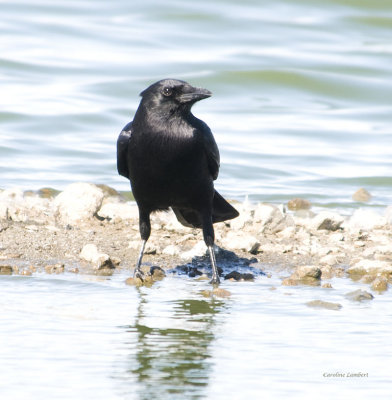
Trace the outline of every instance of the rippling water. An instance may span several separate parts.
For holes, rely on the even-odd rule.
[[[372,206],[391,205],[392,46],[391,42],[392,8],[390,0],[205,1],[190,2],[146,0],[142,2],[114,1],[51,1],[1,0],[0,5],[0,186],[33,189],[49,186],[59,189],[76,180],[103,183],[128,191],[128,183],[117,175],[115,164],[115,143],[120,130],[133,116],[139,101],[138,93],[155,80],[167,77],[180,78],[211,90],[215,96],[196,105],[193,112],[211,126],[221,151],[222,165],[217,187],[230,198],[280,202],[295,196],[304,196],[317,205],[344,208],[359,206],[351,201],[351,194],[362,185],[373,194]],[[345,279],[331,282],[336,290],[281,286],[279,276],[257,278],[255,283],[222,284],[233,293],[229,299],[205,299],[200,293],[208,284],[171,276],[150,288],[137,289],[124,286],[125,273],[106,279],[69,275],[58,276],[0,277],[0,398],[5,399],[207,399],[306,398],[310,392],[321,399],[385,397],[390,387],[390,292],[368,303],[351,304],[343,294],[358,287]],[[343,304],[341,311],[313,310],[303,304],[318,298]],[[324,378],[323,373],[368,372],[369,378]]]
[[[115,172],[115,143],[119,130],[132,118],[139,101],[138,93],[151,83],[165,77],[176,77],[211,90],[215,96],[194,106],[194,113],[210,124],[222,153],[221,174],[216,186],[231,198],[243,199],[247,193],[252,200],[280,202],[295,196],[304,196],[319,205],[351,207],[351,194],[362,185],[374,195],[372,205],[390,204],[392,185],[391,171],[392,75],[391,52],[392,5],[388,0],[278,1],[273,2],[248,0],[239,3],[234,1],[160,2],[94,1],[11,1],[3,0],[0,4],[1,13],[0,28],[1,35],[0,160],[1,187],[18,186],[33,189],[50,186],[61,189],[68,183],[81,180],[109,184],[120,190],[128,190],[128,183]]]

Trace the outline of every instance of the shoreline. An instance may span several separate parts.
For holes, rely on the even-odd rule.
[[[295,211],[286,211],[284,207],[266,203],[251,204],[247,202],[233,204],[240,212],[240,217],[224,223],[215,224],[217,251],[217,260],[223,270],[223,276],[228,276],[232,272],[273,273],[282,277],[282,285],[319,285],[328,288],[328,280],[336,276],[364,283],[376,294],[384,292],[392,283],[392,207],[386,207],[384,216],[369,209],[357,209],[349,217],[330,211],[322,211],[315,214],[306,200],[297,201],[294,205]],[[109,275],[118,271],[128,271],[131,276],[139,250],[140,243],[137,206],[109,187],[85,183],[70,184],[63,192],[30,193],[17,189],[0,190],[0,274],[30,275],[36,272],[57,273],[67,272]],[[143,261],[147,269],[152,265],[191,276],[206,275],[209,264],[200,230],[183,227],[171,211],[153,214],[151,220],[152,232]],[[243,279],[245,275],[240,274],[231,279]]]

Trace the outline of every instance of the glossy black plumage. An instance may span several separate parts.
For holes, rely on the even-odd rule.
[[[139,217],[140,231],[143,243],[135,273],[140,274],[140,264],[145,244],[150,234],[150,213],[157,210],[165,210],[171,207],[182,224],[186,226],[202,228],[204,239],[209,249],[213,268],[213,283],[219,282],[212,248],[214,241],[213,223],[238,217],[238,212],[214,189],[213,182],[218,176],[220,161],[219,151],[210,129],[204,122],[196,118],[191,112],[191,108],[194,103],[211,95],[208,90],[196,88],[183,81],[171,79],[167,79],[155,83],[141,93],[142,99],[133,120],[124,127],[117,140],[117,166],[119,174],[130,179],[133,193],[139,208]]]

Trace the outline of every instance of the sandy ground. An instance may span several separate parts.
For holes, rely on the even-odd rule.
[[[300,210],[287,212],[283,209],[271,204],[235,204],[242,215],[235,220],[215,225],[218,264],[222,268],[221,277],[237,271],[234,279],[250,278],[240,274],[279,274],[283,285],[326,284],[332,276],[347,277],[368,283],[371,290],[386,291],[392,282],[392,229],[387,207],[385,217],[371,211],[357,210],[350,218],[329,212],[313,214],[309,208],[310,204],[306,202],[302,211],[300,202],[294,205]],[[0,272],[29,275],[36,272],[57,273],[68,272],[81,273],[109,274],[127,270],[131,276],[138,255],[140,243],[136,205],[125,201],[116,193],[88,184],[81,184],[76,188],[67,189],[59,195],[39,196],[16,191],[0,191]],[[143,261],[148,267],[155,266],[192,276],[210,275],[209,260],[205,253],[201,231],[184,227],[177,222],[172,212],[152,215],[152,232]],[[86,245],[93,245],[93,255],[85,255],[83,251]]]

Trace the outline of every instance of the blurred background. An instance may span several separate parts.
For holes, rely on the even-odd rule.
[[[149,84],[166,77],[182,79],[213,91],[213,97],[197,104],[192,111],[211,127],[221,152],[221,172],[215,186],[227,197],[243,201],[248,194],[250,201],[284,202],[294,197],[304,197],[317,206],[347,210],[360,205],[350,198],[358,188],[364,187],[373,195],[367,206],[380,207],[391,204],[392,188],[391,167],[392,127],[392,3],[388,0],[284,0],[268,1],[200,0],[196,2],[147,0],[142,2],[87,0],[50,1],[2,0],[0,23],[0,188],[18,187],[36,190],[43,187],[62,189],[71,182],[82,181],[107,184],[121,191],[129,190],[129,182],[116,174],[116,140],[121,128],[132,118],[140,100],[139,93]]]

